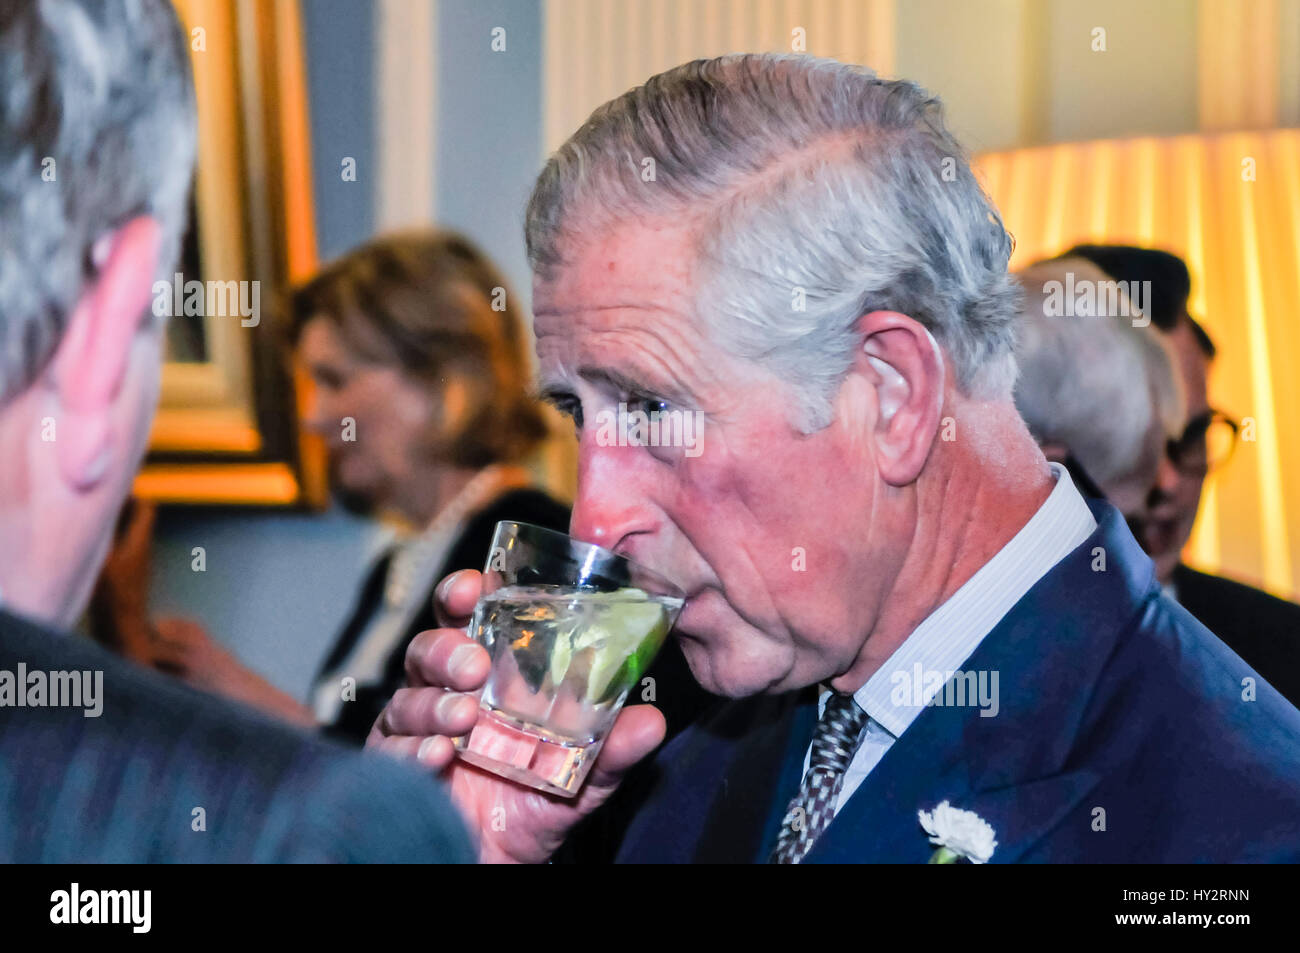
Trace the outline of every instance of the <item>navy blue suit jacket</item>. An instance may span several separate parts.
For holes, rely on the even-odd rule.
[[[94,718],[73,707],[13,707],[17,694],[0,711],[0,862],[472,862],[475,858],[463,824],[439,783],[425,774],[380,754],[353,751],[321,740],[240,705],[221,700],[134,665],[81,639],[49,631],[0,611],[0,668],[14,678],[21,671],[102,671],[102,712]]]
[[[991,862],[1300,861],[1300,713],[1184,609],[1161,594],[1152,567],[1114,508],[1089,501],[1100,525],[1091,537],[1044,576],[977,647],[962,671],[999,671],[1000,711],[984,718],[975,707],[927,707],[886,753],[803,860],[807,862],[925,862],[934,850],[916,816],[945,800],[982,816],[995,829],[998,845]],[[763,862],[773,847],[785,809],[799,785],[803,759],[817,718],[816,690],[728,702],[661,752],[652,795],[631,822],[617,859],[624,862]]]

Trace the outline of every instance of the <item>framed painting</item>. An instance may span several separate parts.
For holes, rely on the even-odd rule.
[[[289,285],[310,275],[316,265],[305,68],[302,50],[301,15],[297,0],[173,0],[189,37],[198,111],[199,155],[189,229],[175,274],[154,284],[154,310],[170,315],[160,403],[145,464],[135,483],[135,494],[162,502],[203,505],[322,506],[328,493],[324,449],[317,439],[300,432],[298,408],[310,382],[297,377],[276,340],[271,317],[276,301]]]

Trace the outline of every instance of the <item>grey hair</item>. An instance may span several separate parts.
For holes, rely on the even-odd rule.
[[[600,107],[549,160],[537,181],[526,212],[526,243],[533,269],[544,278],[564,263],[564,246],[579,235],[640,218],[692,223],[703,273],[695,306],[712,337],[735,354],[765,364],[795,386],[801,428],[810,433],[831,420],[831,402],[862,344],[856,319],[873,310],[899,311],[921,322],[947,351],[961,389],[975,396],[1009,398],[1015,375],[1015,327],[1020,295],[1006,268],[1013,245],[998,213],[976,180],[961,146],[944,126],[941,103],[912,82],[881,79],[865,68],[808,56],[784,54],[735,54],[677,66]],[[651,159],[655,181],[643,180]]]
[[[1106,485],[1158,464],[1164,438],[1180,431],[1184,406],[1181,384],[1170,353],[1155,326],[1135,326],[1122,298],[1120,313],[1088,316],[1049,314],[1050,282],[1064,282],[1070,273],[1076,288],[1085,282],[1108,283],[1113,280],[1085,258],[1065,258],[1036,263],[1016,275],[1024,287],[1026,302],[1019,359],[1020,373],[1015,389],[1017,408],[1039,444],[1058,443],[1067,448],[1097,484]]]
[[[168,0],[0,0],[0,404],[30,385],[45,367],[63,337],[70,312],[91,274],[91,249],[98,238],[142,213],[155,217],[163,228],[159,273],[170,272],[183,235],[196,149],[195,110],[187,44]]]

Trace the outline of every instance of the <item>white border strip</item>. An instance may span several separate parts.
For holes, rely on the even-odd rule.
[[[375,88],[377,125],[377,166],[374,187],[376,232],[434,223],[435,216],[435,167],[434,132],[437,97],[435,58],[437,0],[378,0],[376,21],[377,73]]]

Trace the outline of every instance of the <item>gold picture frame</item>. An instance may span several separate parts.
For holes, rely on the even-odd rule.
[[[176,285],[198,277],[184,271],[199,265],[203,278],[257,290],[257,316],[203,314],[187,320],[172,316],[158,413],[151,433],[149,455],[134,485],[135,495],[163,502],[201,505],[322,506],[328,494],[323,445],[296,426],[308,382],[294,377],[277,345],[266,313],[285,287],[310,275],[317,265],[301,12],[297,0],[173,0],[189,39],[198,111],[199,158],[193,198],[194,215]],[[177,332],[196,347],[178,358]]]

